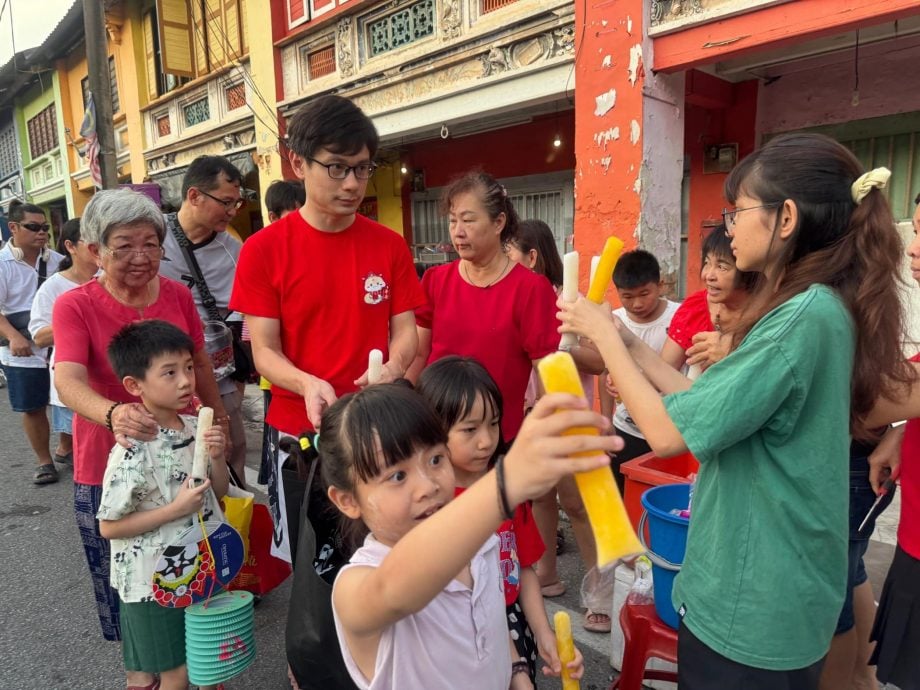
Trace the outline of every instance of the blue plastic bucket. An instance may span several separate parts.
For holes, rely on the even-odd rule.
[[[671,484],[650,488],[642,494],[641,501],[644,509],[643,522],[647,521],[649,529],[649,556],[652,563],[652,571],[654,587],[654,600],[657,614],[670,627],[678,629],[679,617],[671,601],[673,581],[683,562],[686,549],[689,519],[670,514],[673,509],[684,510],[689,506],[691,484]],[[644,538],[644,530],[640,524],[639,537]]]

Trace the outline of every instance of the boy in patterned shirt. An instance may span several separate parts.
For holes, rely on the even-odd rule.
[[[210,459],[209,478],[196,486],[191,478],[197,418],[178,414],[190,404],[195,387],[192,340],[183,331],[165,321],[149,320],[129,324],[113,338],[108,348],[109,361],[128,392],[137,397],[158,421],[159,435],[150,442],[135,441],[130,449],[117,445],[111,450],[104,478],[101,503],[97,516],[102,536],[111,540],[111,584],[120,594],[124,665],[126,670],[149,674],[149,685],[135,687],[144,690],[186,687],[184,609],[162,607],[153,600],[152,577],[159,554],[195,521],[195,515],[201,511],[204,519],[221,515],[218,498],[227,492],[228,472],[224,457],[225,442],[220,427],[216,425],[205,433]]]

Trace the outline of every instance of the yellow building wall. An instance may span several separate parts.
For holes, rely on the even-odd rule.
[[[366,197],[374,196],[377,200],[378,222],[390,228],[400,234],[404,235],[402,206],[401,187],[402,175],[400,171],[400,164],[396,163],[383,165],[377,169],[368,187]]]
[[[127,126],[127,133],[120,136],[122,146],[127,146],[129,160],[119,165],[119,179],[127,178],[136,183],[142,182],[146,175],[143,151],[145,139],[140,110],[140,94],[133,32],[140,27],[139,9],[132,4],[125,14],[108,14],[108,56],[114,57],[119,101],[119,112],[114,114],[114,125],[117,138],[119,129]],[[81,46],[66,58],[59,61],[57,65],[61,88],[61,110],[64,127],[70,130],[70,135],[75,145],[67,145],[68,180],[73,197],[73,213],[79,217],[95,191],[90,177],[74,180],[71,174],[85,168],[83,160],[77,152],[86,146],[80,132],[84,114],[82,80],[88,76],[88,66],[84,46]]]
[[[264,104],[260,98],[251,99],[250,105],[255,112],[254,122],[256,150],[254,155],[259,172],[259,187],[262,191],[261,210],[264,225],[268,225],[268,215],[264,203],[264,192],[273,181],[283,179],[282,163],[277,140],[278,120],[277,109],[275,104],[276,84],[274,57],[275,48],[270,40],[252,40],[251,36],[243,41],[248,44],[251,76],[254,89],[261,93],[269,105]],[[271,0],[247,0],[245,4],[246,20],[243,25],[247,31],[252,27],[263,27],[271,14]]]

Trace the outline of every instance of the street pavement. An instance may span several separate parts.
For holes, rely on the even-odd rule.
[[[5,390],[0,393],[0,546],[3,554],[0,573],[0,690],[102,690],[124,688],[120,646],[102,639],[87,569],[73,514],[71,469],[60,465],[61,482],[40,487],[33,484],[34,459],[23,434],[19,416],[11,411]],[[285,671],[284,632],[290,586],[290,579],[263,599],[255,610],[256,660],[250,668],[224,686],[229,690],[283,690],[290,688]],[[549,616],[561,607],[570,613],[577,644],[585,656],[587,673],[581,684],[582,690],[604,690],[613,677],[608,661],[609,636],[584,632],[580,625],[582,613],[578,605],[578,590],[583,572],[569,531],[565,551],[560,558],[560,574],[570,587],[564,596],[546,602]],[[260,502],[265,502],[264,488],[254,485],[258,465],[261,424],[261,397],[257,387],[249,386],[245,407],[248,424],[247,480]],[[556,679],[539,680],[538,688],[548,690],[561,686]]]

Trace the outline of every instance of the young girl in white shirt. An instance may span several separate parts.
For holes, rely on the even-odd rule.
[[[436,415],[420,395],[398,384],[381,384],[340,398],[324,415],[319,446],[322,471],[330,499],[345,516],[362,521],[371,533],[339,575],[333,588],[333,608],[337,633],[351,678],[362,689],[445,687],[474,687],[478,690],[508,690],[512,669],[495,531],[523,501],[544,493],[564,475],[608,465],[609,460],[600,453],[621,446],[618,438],[603,436],[560,436],[567,429],[583,425],[605,430],[610,423],[586,408],[585,400],[565,395],[545,395],[525,422],[511,450],[486,474],[454,501],[454,473],[448,458],[447,435]],[[598,452],[595,457],[571,459],[570,454],[585,450]],[[568,666],[580,676],[575,661]]]

